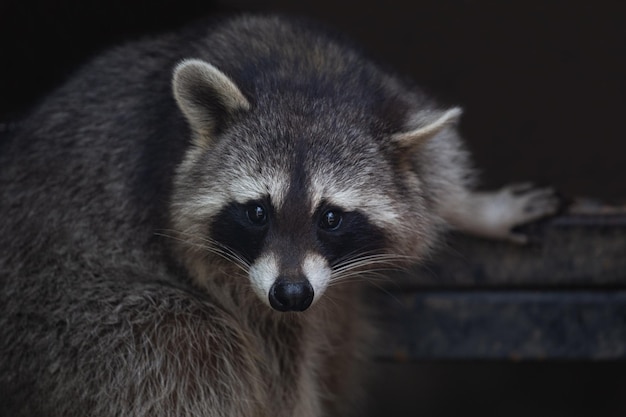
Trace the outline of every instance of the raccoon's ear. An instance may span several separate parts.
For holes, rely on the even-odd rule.
[[[249,110],[251,105],[231,79],[211,64],[197,59],[189,59],[178,64],[174,71],[172,84],[173,92],[176,102],[188,121],[194,133],[194,139],[198,145],[208,145],[212,139],[232,118],[237,112]]]
[[[455,107],[432,116],[420,121],[420,127],[416,129],[394,134],[391,138],[399,149],[410,152],[416,150],[424,143],[438,134],[448,127],[455,126],[458,122],[462,113],[462,108]]]

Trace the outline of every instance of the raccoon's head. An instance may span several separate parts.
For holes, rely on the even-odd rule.
[[[277,311],[303,311],[316,302],[334,282],[351,281],[365,269],[383,269],[420,257],[431,241],[436,220],[427,210],[428,198],[420,190],[420,178],[409,166],[415,146],[438,131],[456,115],[450,113],[417,130],[381,138],[374,137],[364,120],[346,120],[320,103],[284,102],[279,109],[273,103],[280,101],[278,91],[276,97],[256,98],[252,103],[231,79],[212,65],[199,60],[187,60],[178,65],[174,73],[173,88],[176,101],[191,126],[193,142],[177,172],[171,209],[173,226],[186,251],[186,263],[198,282],[215,278],[240,280],[243,275],[262,301]]]

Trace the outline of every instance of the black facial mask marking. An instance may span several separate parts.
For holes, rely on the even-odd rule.
[[[367,252],[374,252],[382,250],[386,246],[383,232],[377,227],[370,223],[364,214],[358,211],[343,211],[335,207],[325,207],[323,204],[316,214],[317,224],[317,236],[321,249],[322,255],[326,257],[331,265],[347,258]]]
[[[211,237],[225,247],[234,251],[245,258],[251,265],[259,255],[263,246],[263,243],[271,224],[273,210],[269,202],[269,198],[262,201],[252,201],[245,204],[232,203],[223,208],[210,224]]]

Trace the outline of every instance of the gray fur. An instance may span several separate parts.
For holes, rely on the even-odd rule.
[[[177,33],[121,46],[95,59],[40,104],[0,150],[0,416],[300,416],[343,415],[357,400],[353,386],[371,334],[360,301],[361,282],[367,281],[369,268],[397,266],[420,260],[433,246],[440,232],[451,226],[499,238],[512,238],[511,226],[551,213],[555,204],[551,193],[517,189],[500,199],[473,192],[468,157],[453,127],[460,111],[441,109],[414,87],[388,73],[333,37],[316,30],[307,22],[246,16],[235,19],[198,25]],[[369,228],[386,244],[383,248],[331,263],[310,229],[311,220],[326,202],[366,217]],[[271,227],[255,261],[214,243],[216,220],[228,204],[242,204],[268,194],[274,207]],[[269,308],[263,282],[275,271],[291,280],[302,276],[319,281],[313,305],[305,311],[280,313]],[[474,215],[487,207],[511,214],[495,220]]]

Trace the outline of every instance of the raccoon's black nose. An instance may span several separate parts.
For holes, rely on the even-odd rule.
[[[308,280],[303,280],[294,282],[285,278],[279,277],[275,282],[270,289],[269,296],[270,305],[276,310],[283,312],[290,311],[305,311],[311,304],[314,297],[314,290]]]

